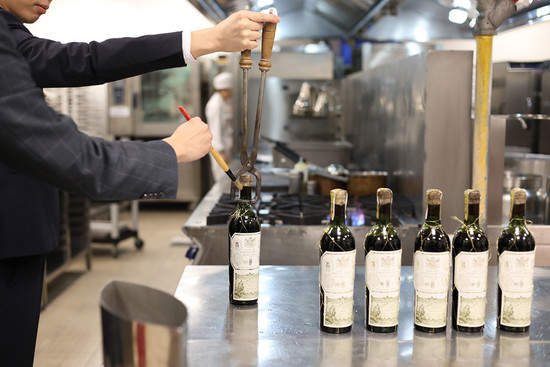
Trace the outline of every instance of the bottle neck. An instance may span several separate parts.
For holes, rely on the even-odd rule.
[[[471,225],[475,223],[479,224],[479,204],[468,204],[467,207],[467,211],[465,214],[465,224],[467,225]]]
[[[337,205],[333,203],[331,209],[331,217],[330,224],[339,225],[345,225],[346,213],[346,205]]]
[[[515,220],[525,220],[525,212],[526,204],[524,203],[522,204],[514,204],[511,210],[510,219],[510,221]]]
[[[426,218],[426,222],[430,222],[432,223],[439,224],[441,223],[440,216],[440,205],[428,205],[427,210]]]
[[[379,224],[386,225],[390,223],[391,221],[391,207],[392,207],[391,203],[386,203],[388,204],[379,205],[377,209],[377,223]]]
[[[250,201],[252,197],[252,188],[249,186],[243,186],[243,188],[240,192],[240,200],[245,200]]]

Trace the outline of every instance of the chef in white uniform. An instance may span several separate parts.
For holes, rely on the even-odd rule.
[[[232,85],[233,81],[232,74],[227,72],[223,72],[214,77],[213,81],[213,85],[215,92],[209,100],[205,107],[206,121],[213,135],[212,145],[218,152],[229,166],[232,155],[233,139],[232,114]],[[212,173],[215,182],[226,178],[224,172],[218,165],[214,158],[210,155]]]

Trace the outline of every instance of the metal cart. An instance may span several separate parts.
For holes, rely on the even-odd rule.
[[[130,227],[126,224],[120,222],[120,203],[110,203],[109,208],[110,220],[91,220],[90,227],[92,238],[92,242],[97,243],[112,244],[111,253],[114,258],[118,257],[119,252],[118,247],[118,243],[129,238],[135,238],[135,246],[139,251],[144,245],[144,241],[138,237],[137,223],[138,219],[139,203],[136,199],[130,202],[130,208],[132,220],[132,226]]]

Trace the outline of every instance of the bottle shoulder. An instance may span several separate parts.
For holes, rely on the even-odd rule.
[[[481,252],[489,250],[489,242],[487,237],[484,232],[480,229],[469,229],[471,230],[460,231],[456,231],[453,238],[453,253],[457,254],[458,253],[463,251],[474,252]]]
[[[367,236],[377,236],[386,234],[395,236],[399,236],[398,235],[396,228],[390,223],[386,224],[381,224],[377,223],[371,228],[367,234]]]
[[[535,239],[531,233],[526,226],[520,226],[516,227],[511,228],[507,227],[503,230],[497,241],[497,247],[500,254],[504,251],[531,251],[535,249]]]
[[[353,237],[353,235],[350,229],[346,225],[342,225],[334,224],[329,223],[325,228],[324,233],[328,233],[332,235],[342,234],[348,234]]]
[[[365,237],[364,241],[365,251],[367,252],[372,250],[379,251],[393,251],[401,249],[401,241],[399,237],[395,228],[390,224],[388,225],[376,225],[369,231]]]
[[[240,207],[234,212],[230,215],[228,225],[230,234],[241,232],[258,232],[261,228],[261,224],[258,217],[250,205],[250,208],[242,208]]]
[[[451,246],[449,237],[440,225],[426,225],[426,222],[421,228],[417,234],[415,241],[415,251],[438,252],[450,251],[450,246]]]
[[[346,227],[336,227],[336,228],[329,226],[325,230],[321,236],[320,241],[320,248],[321,252],[330,251],[351,251],[355,249],[355,240],[353,235],[351,231]]]

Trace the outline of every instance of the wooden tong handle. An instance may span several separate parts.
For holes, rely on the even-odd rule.
[[[243,69],[247,69],[247,70],[251,69],[252,64],[251,55],[251,50],[248,50],[248,49],[241,52],[241,58],[239,64],[242,70]]]
[[[261,58],[259,62],[259,69],[262,71],[269,71],[272,65],[271,62],[271,56],[273,47],[277,23],[272,23],[266,22],[263,29],[262,36],[262,41]]]

